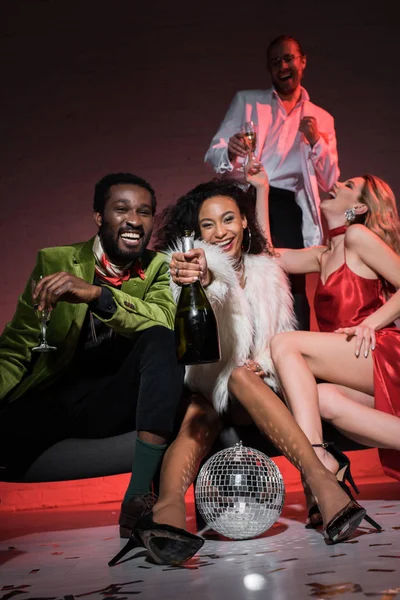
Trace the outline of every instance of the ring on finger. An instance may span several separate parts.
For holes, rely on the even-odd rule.
[[[176,268],[176,277],[179,277],[179,268]]]

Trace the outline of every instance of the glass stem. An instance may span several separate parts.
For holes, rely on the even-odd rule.
[[[41,325],[42,343],[45,345],[47,345],[46,334],[47,330],[46,319],[45,315],[42,315]]]

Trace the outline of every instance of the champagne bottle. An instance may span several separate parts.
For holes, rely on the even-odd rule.
[[[205,292],[199,280],[194,283],[183,285],[177,307],[175,322],[175,333],[177,357],[178,363],[188,365],[216,362],[220,360],[220,348],[217,321],[213,310]],[[182,240],[183,252],[187,252],[194,248],[194,236],[192,232],[185,230]]]

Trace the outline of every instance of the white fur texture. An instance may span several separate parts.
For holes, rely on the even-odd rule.
[[[212,401],[219,414],[227,410],[228,402],[228,380],[235,367],[241,366],[250,358],[259,364],[268,375],[264,379],[265,383],[276,391],[279,386],[271,358],[269,346],[271,338],[280,331],[292,330],[296,328],[296,321],[293,309],[293,301],[289,288],[288,279],[278,260],[267,255],[244,255],[246,284],[244,290],[240,286],[230,258],[216,246],[197,240],[194,246],[203,248],[206,255],[208,266],[213,275],[213,281],[205,290],[216,315],[218,325],[221,349],[221,361],[217,363],[187,366],[185,380],[192,391],[199,392]],[[171,286],[175,299],[179,299],[180,289],[171,279]],[[170,260],[174,251],[182,251],[178,243],[166,253]]]

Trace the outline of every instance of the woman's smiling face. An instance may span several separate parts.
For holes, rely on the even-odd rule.
[[[245,217],[241,215],[237,204],[235,200],[228,196],[214,196],[204,201],[199,212],[199,226],[202,239],[207,242],[219,246],[226,253],[233,258],[240,258],[242,250],[243,235],[243,231],[247,226],[247,221]]]

